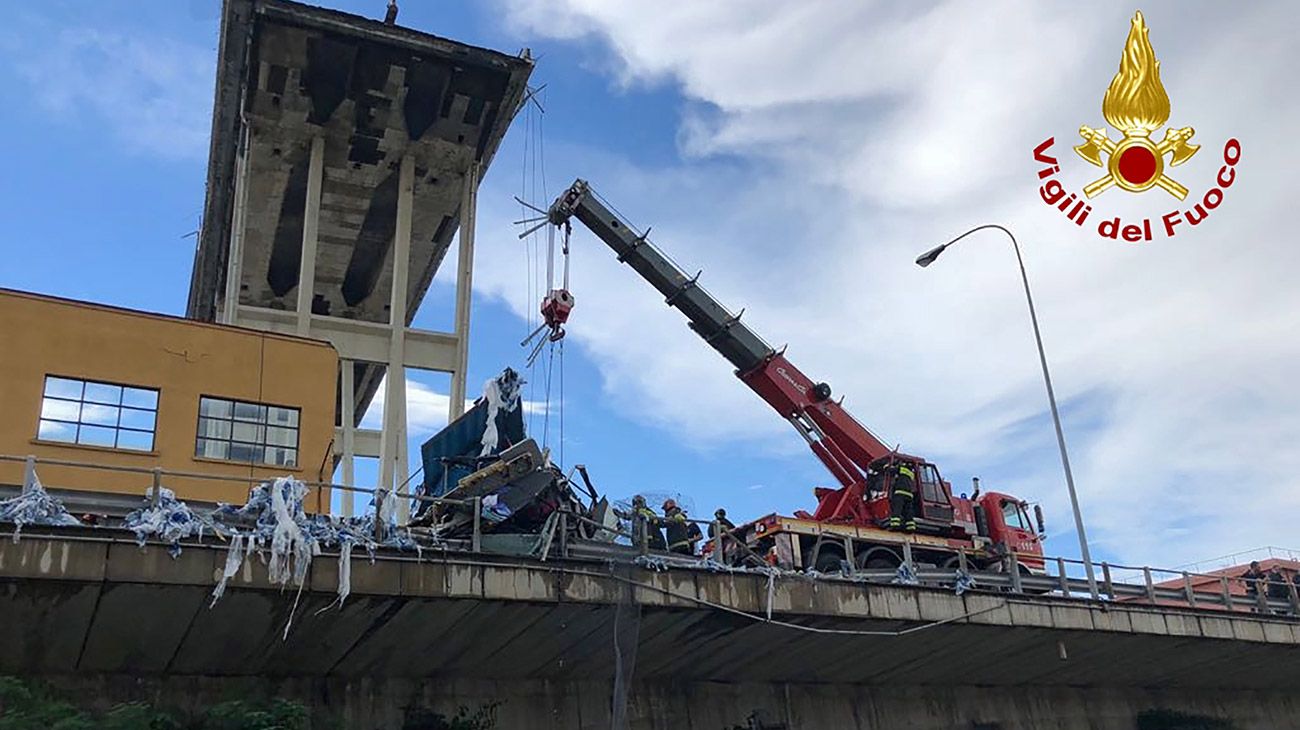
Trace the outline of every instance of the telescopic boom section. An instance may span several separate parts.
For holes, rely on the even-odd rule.
[[[892,451],[831,398],[830,386],[812,381],[745,324],[697,283],[699,275],[689,276],[647,240],[649,229],[641,235],[597,197],[586,181],[579,179],[552,204],[547,216],[552,224],[564,227],[575,217],[612,249],[619,258],[665,296],[666,303],[682,311],[694,331],[734,366],[738,377],[785,418],[790,421],[838,481],[845,487],[864,485],[869,464]]]

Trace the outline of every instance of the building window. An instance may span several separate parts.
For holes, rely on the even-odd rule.
[[[943,502],[948,501],[943,498],[939,478],[934,466],[929,464],[920,466],[920,483],[922,490],[923,501],[931,502]]]
[[[157,416],[158,390],[46,375],[37,439],[43,440],[136,451],[153,451]]]
[[[294,467],[298,464],[299,409],[203,396],[200,401],[196,448],[196,456],[224,460]]]

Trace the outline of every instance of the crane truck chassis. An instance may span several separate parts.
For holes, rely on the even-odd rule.
[[[1041,509],[1034,507],[1037,526],[1030,521],[1027,502],[1010,495],[993,491],[957,497],[932,462],[889,448],[833,398],[829,384],[813,381],[786,358],[784,349],[775,349],[697,283],[700,275],[689,276],[648,241],[649,230],[639,233],[597,195],[587,182],[578,178],[546,211],[547,222],[564,232],[566,251],[574,217],[578,220],[687,318],[690,328],[735,367],[735,375],[795,428],[840,486],[814,488],[817,507],[812,513],[800,510],[789,516],[771,514],[739,527],[734,531],[751,551],[788,568],[810,568],[825,572],[839,569],[842,560],[862,569],[896,569],[909,551],[914,562],[955,568],[963,559],[974,568],[1006,566],[1011,555],[1019,572],[1043,572],[1042,543],[1044,529]],[[908,464],[916,476],[916,533],[903,533],[882,528],[890,514],[889,496],[897,465]],[[568,289],[549,291],[543,302],[543,318],[557,333],[564,321],[550,322],[555,308],[546,304],[559,299],[572,303]]]

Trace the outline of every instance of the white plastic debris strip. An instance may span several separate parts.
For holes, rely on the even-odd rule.
[[[80,521],[68,512],[60,500],[48,493],[33,473],[32,482],[17,496],[0,502],[0,521],[11,522],[15,525],[13,541],[18,542],[24,525],[60,525],[64,526],[81,525]]]
[[[339,549],[339,580],[337,606],[350,594],[350,560],[354,545],[363,545],[373,558],[375,550],[380,547],[419,551],[419,547],[409,533],[390,525],[383,542],[373,540],[375,518],[373,514],[354,518],[334,518],[324,515],[307,515],[303,506],[308,489],[301,481],[286,477],[254,486],[246,503],[240,506],[222,503],[205,519],[194,518],[200,524],[205,524],[213,533],[230,539],[225,566],[212,595],[212,606],[222,597],[230,579],[236,576],[250,555],[259,555],[267,565],[269,580],[283,587],[304,585],[313,559],[327,549]]]
[[[351,556],[354,543],[349,539],[340,545],[338,572],[337,604],[340,608],[350,593]]]
[[[271,509],[274,519],[271,541],[271,554],[268,570],[270,580],[283,586],[292,580],[295,585],[303,585],[312,559],[320,552],[317,540],[309,540],[303,524],[307,520],[301,504],[308,488],[302,483],[288,478],[278,478],[271,488]]]
[[[484,386],[483,395],[488,407],[485,427],[481,442],[482,448],[479,455],[484,458],[496,452],[500,438],[497,423],[497,416],[503,412],[512,412],[520,406],[521,387],[524,382],[513,370],[508,369],[501,375],[487,380]]]
[[[150,536],[168,544],[169,554],[175,559],[182,551],[180,542],[185,539],[202,537],[205,522],[183,502],[177,499],[173,491],[164,487],[159,488],[159,495],[155,503],[152,486],[146,491],[145,505],[127,514],[124,519],[125,527],[135,533],[138,544],[143,547]]]
[[[237,574],[243,563],[245,538],[240,535],[236,535],[231,538],[231,543],[228,549],[225,563],[221,577],[213,592],[210,608],[223,596],[229,580]]]

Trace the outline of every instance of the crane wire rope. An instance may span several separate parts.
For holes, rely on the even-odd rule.
[[[550,202],[545,167],[544,105],[538,102],[534,128],[536,137],[533,146],[533,199],[541,202],[542,206],[549,207]],[[552,406],[551,399],[556,344],[552,340],[547,346],[550,351],[548,355],[545,395],[543,406],[545,410],[543,433],[543,445],[549,445],[549,417]],[[553,288],[554,246],[555,226],[547,225],[547,278],[544,293],[548,297]],[[563,254],[565,258],[564,271],[564,288],[568,287],[568,242],[566,237]],[[564,348],[560,346],[561,374]],[[558,406],[562,420],[563,404],[561,395],[561,401]],[[540,242],[535,235],[534,240],[540,250]],[[539,182],[541,190],[541,198],[537,197]],[[545,92],[545,86],[538,91]],[[539,265],[537,274],[541,275]]]
[[[546,185],[544,175],[543,126],[544,106],[534,97],[545,90],[545,85],[537,89],[531,89],[525,104],[525,134],[523,142],[519,199],[522,222],[528,220],[532,214],[526,201],[537,201],[540,186],[542,198],[546,198]],[[539,233],[534,229],[528,233],[525,243],[527,304],[525,318],[528,331],[533,331],[539,323],[539,312],[534,308],[541,297],[543,285],[540,280],[542,264]],[[526,403],[536,403],[537,381],[537,364],[534,359],[526,363],[528,385]],[[533,429],[536,409],[526,405],[527,432]]]
[[[563,466],[563,366],[564,352],[563,339],[544,344],[548,351],[542,402],[542,448],[549,446],[553,386],[557,376],[555,362],[558,350],[559,362],[558,382],[559,400],[555,405],[559,429],[559,465]],[[538,112],[534,115],[531,105],[529,111],[531,146],[531,155],[528,159],[531,164],[531,199],[549,207],[550,200],[545,167],[544,105],[536,102]],[[530,302],[536,302],[538,292],[548,296],[555,287],[555,226],[546,225],[547,234],[546,249],[546,280],[544,285],[537,281],[542,276],[540,236],[535,232],[529,236],[534,249],[532,260],[536,264],[530,273]],[[563,258],[562,288],[567,291],[569,283],[569,242],[567,228],[561,254]],[[535,387],[537,362],[535,357],[529,364],[529,401],[535,403]],[[532,432],[535,408],[529,408],[528,431]],[[530,309],[529,332],[534,331],[534,321]],[[545,92],[544,86],[539,92]]]
[[[555,348],[553,343],[548,345],[549,352],[547,364],[545,370],[544,406],[543,425],[543,432],[542,445],[545,449],[549,444],[549,429],[551,408],[550,407],[550,401],[552,382],[552,375],[554,368]]]
[[[559,457],[558,464],[563,471],[564,463],[564,450],[565,446],[564,427],[564,405],[565,401],[564,394],[564,341],[562,340],[557,344],[560,352],[559,367],[559,401],[558,412],[559,428],[558,447]]]
[[[519,199],[520,220],[528,219],[530,214],[524,202],[529,196],[528,174],[529,170],[529,154],[532,131],[533,110],[531,105],[525,104],[524,137],[522,143],[522,158],[520,168],[520,182]],[[532,235],[530,234],[524,245],[526,264],[526,293],[525,318],[527,327],[530,332],[535,325],[532,303],[535,299],[534,294],[534,264]],[[529,377],[529,400],[532,400],[533,386]]]

